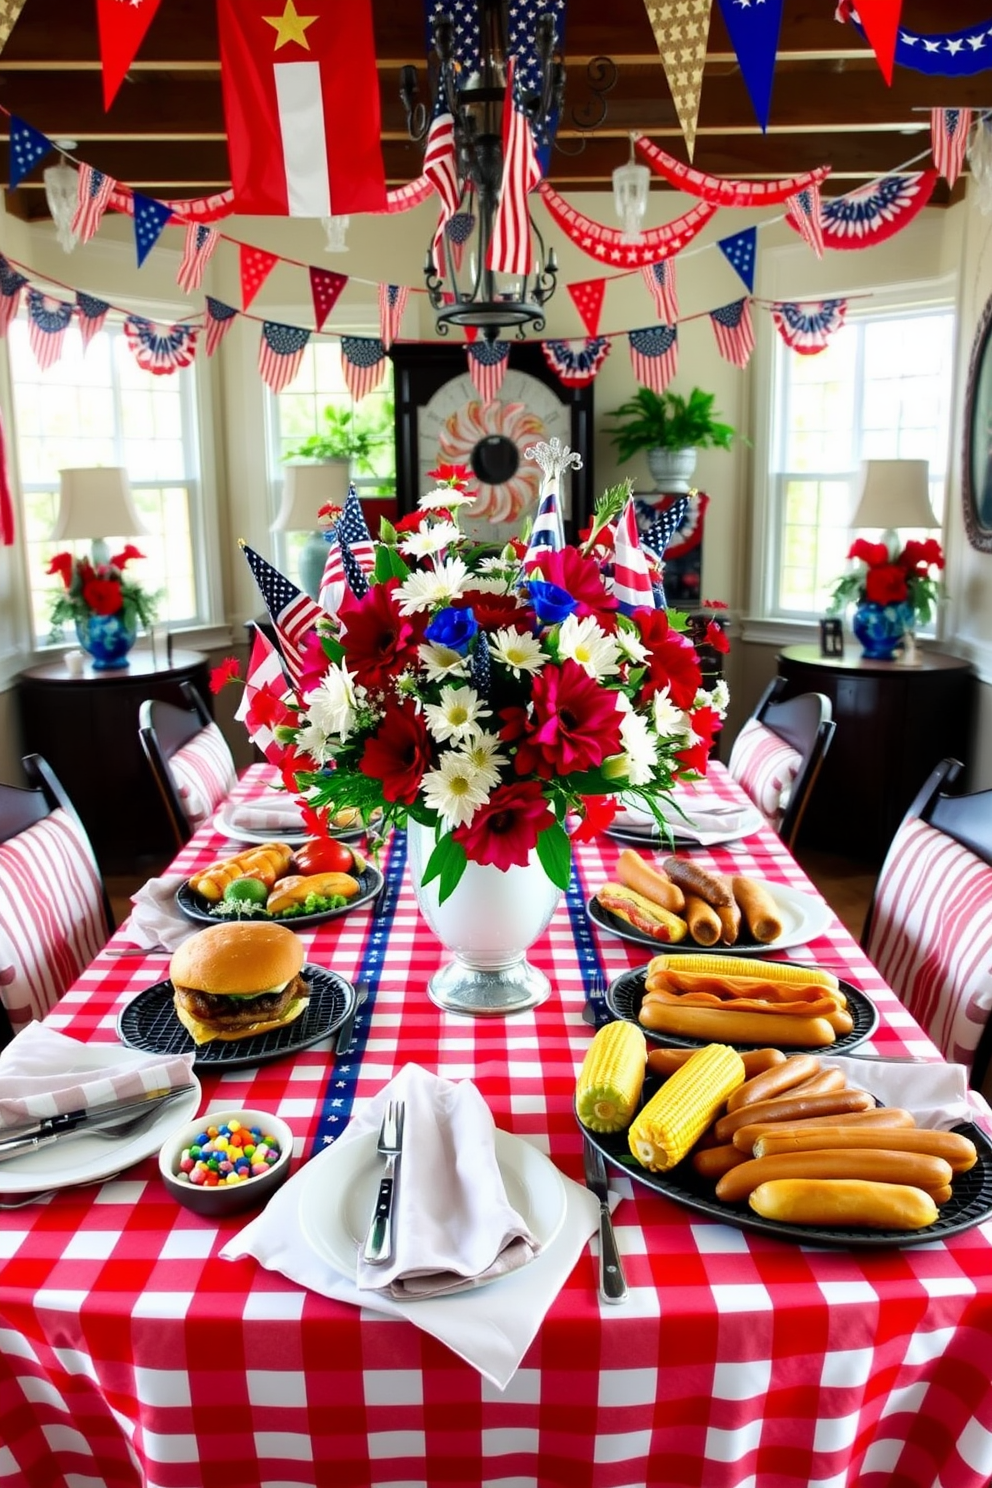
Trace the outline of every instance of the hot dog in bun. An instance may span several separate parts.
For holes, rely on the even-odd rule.
[[[305,959],[301,941],[289,929],[275,923],[259,921],[236,921],[209,927],[190,937],[175,952],[169,964],[176,1014],[199,1046],[214,1040],[236,1040],[282,1027],[298,1018],[307,1006],[310,990],[300,974]]]

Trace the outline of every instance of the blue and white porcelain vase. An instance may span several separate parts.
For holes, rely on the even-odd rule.
[[[852,622],[852,628],[855,636],[862,645],[862,653],[865,658],[879,661],[891,660],[906,633],[914,629],[915,613],[912,606],[906,602],[885,605],[864,601],[855,610]]]
[[[137,637],[137,626],[125,622],[123,610],[111,615],[90,614],[89,618],[76,620],[76,633],[81,647],[90,655],[93,669],[97,671],[117,669],[128,666],[128,655]]]

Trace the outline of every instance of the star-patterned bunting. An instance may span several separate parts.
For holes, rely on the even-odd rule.
[[[11,190],[15,189],[23,178],[53,149],[52,141],[37,129],[11,114],[9,128],[10,152],[9,177]]]
[[[94,296],[78,291],[76,295],[76,306],[79,329],[85,351],[93,338],[102,328],[110,308],[109,304]]]
[[[312,298],[316,322],[316,331],[320,331],[348,281],[348,275],[311,266],[309,272]]]
[[[581,282],[568,284],[567,288],[585,327],[591,337],[597,337],[607,283],[604,277]]]
[[[134,193],[134,229],[138,267],[141,267],[171,216],[171,209],[158,200]]]
[[[689,161],[693,158],[699,103],[710,21],[711,0],[646,0],[646,9],[662,62],[686,145]]]
[[[262,285],[277,264],[281,261],[278,255],[242,242],[239,246],[240,270],[240,277],[242,293],[242,310],[247,311]]]
[[[206,328],[206,351],[208,358],[213,355],[231,328],[238,310],[210,296],[205,296]]]
[[[291,382],[298,372],[304,351],[310,339],[310,331],[302,328],[264,321],[260,338],[258,368],[261,378],[274,393],[279,393]]]
[[[718,241],[718,247],[741,278],[749,292],[753,293],[757,245],[757,227],[752,227],[727,238]]]

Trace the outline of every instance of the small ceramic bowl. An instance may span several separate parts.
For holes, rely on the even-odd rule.
[[[269,1112],[248,1108],[219,1108],[209,1110],[173,1133],[159,1151],[159,1167],[161,1176],[169,1193],[181,1204],[198,1214],[219,1217],[262,1206],[288,1176],[293,1150],[293,1134],[286,1122]],[[196,1185],[179,1173],[183,1151],[211,1126],[222,1127],[233,1120],[250,1129],[256,1127],[275,1138],[280,1152],[278,1160],[263,1173],[234,1184],[220,1183],[216,1186]]]

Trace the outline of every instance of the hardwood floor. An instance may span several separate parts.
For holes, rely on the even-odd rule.
[[[800,865],[856,940],[859,940],[878,872],[877,868],[832,854],[800,847],[793,853]]]

